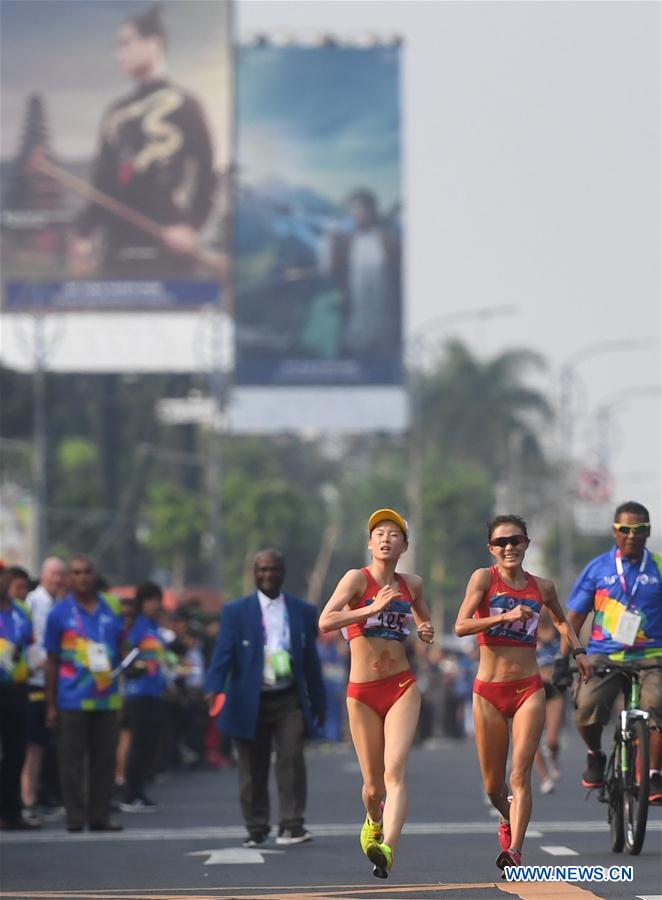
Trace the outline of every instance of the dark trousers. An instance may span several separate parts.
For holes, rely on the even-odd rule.
[[[109,820],[114,778],[116,750],[118,735],[118,719],[116,711],[102,710],[87,711],[77,710],[59,710],[58,755],[63,802],[69,826],[80,826],[105,823]]]
[[[27,743],[27,692],[24,685],[12,684],[2,684],[0,688],[0,819],[7,824],[14,824],[21,819],[22,804],[20,784]]]
[[[161,697],[151,696],[134,696],[126,698],[125,703],[126,718],[131,737],[126,769],[125,801],[130,802],[144,796],[144,782],[154,759],[161,732],[163,713],[163,701]]]
[[[275,771],[279,803],[281,829],[303,826],[306,800],[306,773],[304,755],[305,724],[296,689],[292,687],[284,690],[262,694],[256,734],[253,740],[236,739],[241,809],[248,833],[268,835],[270,828],[269,792],[268,787],[270,759],[273,744],[276,751]]]

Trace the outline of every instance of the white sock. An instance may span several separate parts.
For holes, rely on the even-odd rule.
[[[649,777],[652,777],[657,774],[661,774],[661,770],[659,769],[650,769],[649,772]]]

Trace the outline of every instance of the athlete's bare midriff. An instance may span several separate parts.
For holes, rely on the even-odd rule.
[[[538,674],[538,670],[534,648],[527,647],[497,646],[483,645],[480,649],[480,660],[477,676],[477,680],[489,682],[498,682],[522,679]]]
[[[361,636],[357,636],[350,642],[351,659],[350,680],[359,683],[374,681],[391,676],[409,669],[409,663],[405,651],[404,642],[376,637],[368,638]]]

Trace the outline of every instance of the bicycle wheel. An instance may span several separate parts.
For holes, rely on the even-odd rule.
[[[623,799],[620,774],[620,768],[617,762],[620,756],[620,744],[615,742],[606,770],[605,780],[608,802],[608,819],[610,827],[611,845],[612,852],[622,852],[624,845],[624,830]]]
[[[623,773],[623,807],[625,830],[625,851],[632,855],[639,855],[644,842],[648,814],[649,796],[649,737],[647,724],[641,720],[635,720],[632,724],[632,737],[626,747],[628,771]]]

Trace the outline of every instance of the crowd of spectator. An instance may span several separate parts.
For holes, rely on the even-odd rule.
[[[43,562],[38,580],[18,565],[0,568],[0,829],[5,830],[39,828],[45,822],[64,816],[69,831],[121,829],[111,817],[112,812],[148,812],[156,807],[147,787],[164,772],[233,765],[234,752],[231,740],[220,733],[204,699],[204,682],[219,628],[219,614],[206,612],[195,598],[170,611],[163,608],[161,587],[149,581],[118,597],[84,555],[66,563],[52,556]],[[461,738],[471,731],[470,706],[474,659],[459,649],[436,644],[425,654],[413,645],[411,662],[423,696],[418,741],[439,737]],[[346,642],[340,635],[320,635],[318,646],[327,698],[327,717],[318,732],[318,739],[335,744],[347,740],[345,697],[349,661]]]

